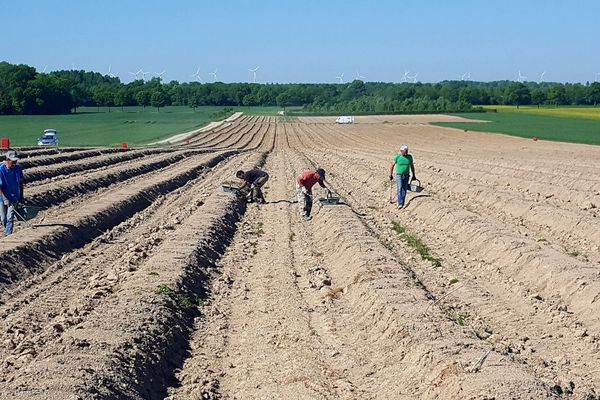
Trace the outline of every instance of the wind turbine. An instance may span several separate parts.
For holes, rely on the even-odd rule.
[[[253,73],[253,83],[256,83],[256,71],[261,67],[257,66],[257,67],[253,69],[249,69],[247,70]]]
[[[517,81],[522,83],[523,82],[527,79],[527,77],[522,75],[520,69],[518,72],[518,77]]]
[[[599,73],[598,71],[595,75],[595,82],[599,82],[600,71]]]
[[[139,78],[139,74],[142,73],[142,69],[141,69],[136,72],[131,72],[130,70],[129,75],[130,73],[133,77],[134,75],[135,80],[138,80]]]
[[[414,84],[415,82],[416,84],[416,79],[419,73],[417,72],[412,76],[406,75],[406,78],[412,80]]]
[[[140,73],[142,76],[142,80],[146,81],[144,80],[146,80],[145,76],[151,73],[149,72],[145,72],[141,69],[140,68]]]
[[[343,79],[344,73],[340,73],[342,74],[339,76],[334,77],[337,79],[339,79],[339,83],[342,84],[344,83]]]
[[[471,76],[471,73],[469,72],[467,72],[461,75],[461,81],[465,81],[466,79],[466,81],[470,80]]]
[[[542,83],[544,80],[544,76],[546,73],[546,71],[543,71],[540,76],[539,79],[538,83]]]
[[[166,71],[164,69],[163,71],[159,73],[160,72],[156,72],[154,73],[156,77],[157,76],[161,81],[163,79],[163,75],[164,75]]]
[[[202,82],[204,82],[203,81],[200,75],[200,67],[198,67],[195,73],[191,74],[190,77],[195,77],[197,81]]]
[[[410,71],[405,71],[404,76],[403,74],[402,82],[407,82],[408,80],[408,78]]]
[[[217,75],[218,67],[217,69],[216,67],[214,72],[211,72],[208,74],[213,76],[213,82],[216,82],[217,80]]]
[[[42,71],[40,72],[42,73],[46,73],[46,72],[48,65],[45,65]]]
[[[117,77],[113,74],[112,75],[111,69],[111,65],[109,63],[108,70],[108,71],[106,75],[112,78],[113,78]]]
[[[359,74],[358,69],[356,72],[356,80],[360,80],[365,79],[367,78]]]

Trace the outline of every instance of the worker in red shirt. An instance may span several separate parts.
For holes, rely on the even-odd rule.
[[[305,219],[309,221],[312,208],[312,187],[317,183],[323,188],[327,189],[329,195],[331,193],[324,183],[325,179],[325,171],[322,167],[317,169],[303,172],[297,179],[297,196],[300,207],[300,214]]]

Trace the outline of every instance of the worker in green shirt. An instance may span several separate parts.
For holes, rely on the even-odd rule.
[[[404,206],[406,195],[408,189],[409,181],[417,179],[416,177],[412,154],[408,154],[408,145],[402,145],[400,149],[400,153],[395,156],[393,162],[390,167],[390,174],[389,178],[391,182],[394,178],[394,166],[396,170],[395,172],[397,185],[397,193],[398,209],[402,209]],[[409,179],[410,175],[412,171],[412,178]]]

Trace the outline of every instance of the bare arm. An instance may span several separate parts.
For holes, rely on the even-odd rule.
[[[414,165],[414,162],[411,162],[410,166],[412,173],[412,179],[417,179],[416,176]]]
[[[394,168],[396,164],[394,161],[392,164],[391,162],[390,169],[390,178],[394,177],[393,176]]]

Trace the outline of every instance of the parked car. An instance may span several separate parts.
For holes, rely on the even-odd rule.
[[[38,146],[58,146],[59,143],[57,133],[55,129],[45,129],[42,136],[38,139],[38,143],[37,141]]]
[[[336,118],[336,123],[341,124],[350,124],[354,123],[354,117],[352,116],[340,116]]]

